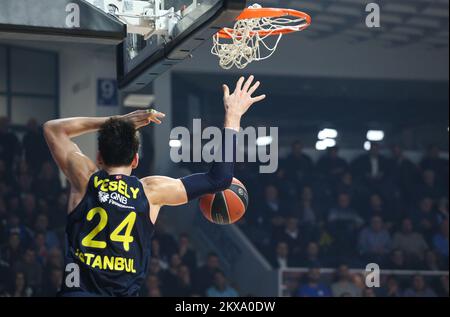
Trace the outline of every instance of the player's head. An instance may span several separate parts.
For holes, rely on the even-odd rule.
[[[138,166],[139,159],[138,155],[139,141],[136,130],[133,124],[124,120],[116,118],[111,118],[102,125],[98,133],[98,160],[99,164],[108,167],[130,167],[134,169]]]

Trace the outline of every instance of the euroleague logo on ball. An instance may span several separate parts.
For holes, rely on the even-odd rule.
[[[209,194],[205,195],[200,198],[200,208],[205,218],[214,223],[223,225],[236,223],[238,221],[244,216],[248,205],[248,194],[246,188],[240,181],[235,178],[234,177],[232,183],[228,189],[214,194]]]

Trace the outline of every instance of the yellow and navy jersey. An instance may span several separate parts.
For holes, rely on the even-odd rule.
[[[104,171],[99,171],[91,175],[84,198],[68,217],[66,229],[66,245],[65,264],[66,268],[61,293],[70,297],[70,293],[84,293],[103,296],[137,296],[144,281],[150,256],[151,240],[154,230],[149,214],[149,203],[144,191],[142,184],[137,177],[124,175],[109,175]]]

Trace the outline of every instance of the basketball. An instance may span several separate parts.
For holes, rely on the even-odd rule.
[[[210,222],[217,224],[224,225],[236,223],[238,221],[244,216],[248,205],[248,193],[244,185],[240,181],[233,177],[232,185],[227,190],[213,194],[208,194],[201,197],[199,202],[202,213]]]

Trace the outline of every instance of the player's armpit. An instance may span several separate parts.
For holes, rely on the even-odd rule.
[[[141,179],[141,181],[143,184],[146,195],[149,200],[151,205],[158,206],[177,206],[182,205],[187,203],[188,201],[186,190],[181,180],[168,177],[160,176],[151,176]]]

